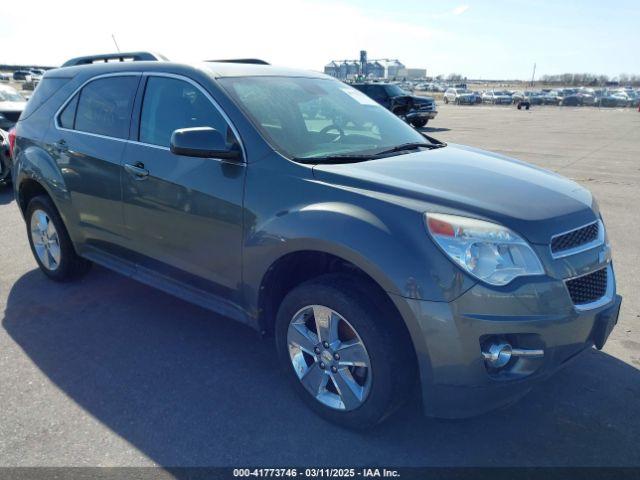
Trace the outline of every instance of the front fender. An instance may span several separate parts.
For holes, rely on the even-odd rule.
[[[342,201],[310,203],[282,211],[275,215],[255,223],[244,244],[244,280],[247,304],[250,311],[255,311],[258,302],[259,288],[269,269],[279,259],[288,254],[303,251],[316,251],[330,254],[352,263],[366,273],[388,293],[403,297],[436,301],[447,301],[455,298],[472,285],[460,271],[444,258],[427,236],[422,217],[417,212],[388,205],[380,211]]]
[[[389,246],[392,241],[389,229],[379,217],[363,208],[339,202],[323,202],[298,207],[268,219],[254,230],[245,242],[245,280],[248,285],[260,285],[269,267],[282,257],[290,253],[302,251],[316,251],[331,254],[353,263],[378,282],[384,290],[401,294],[401,290],[384,271],[375,259],[378,246],[385,243]],[[368,246],[360,244],[360,238],[366,238]]]

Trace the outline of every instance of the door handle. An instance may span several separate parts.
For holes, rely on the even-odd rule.
[[[135,163],[137,164],[124,164],[124,169],[129,173],[133,175],[136,179],[141,180],[145,179],[149,174],[148,170],[144,168],[144,164],[140,162]]]
[[[65,140],[61,139],[53,144],[54,149],[59,152],[66,152],[70,149],[69,148]]]

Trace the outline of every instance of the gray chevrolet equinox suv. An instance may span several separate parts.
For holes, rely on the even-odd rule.
[[[460,145],[445,144],[420,133],[356,89],[322,74],[274,67],[257,60],[221,61],[179,65],[143,52],[129,55],[136,61],[110,62],[111,56],[79,58],[45,74],[16,127],[12,143],[13,183],[33,254],[44,274],[59,282],[79,277],[94,262],[255,328],[264,335],[274,335],[279,360],[293,386],[309,407],[330,421],[356,429],[373,426],[419,392],[427,415],[462,418],[508,404],[592,345],[601,349],[617,320],[620,305],[605,226],[592,193],[561,176],[504,156]]]

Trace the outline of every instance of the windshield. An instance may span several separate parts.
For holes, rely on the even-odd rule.
[[[426,139],[408,125],[363,93],[339,81],[328,79],[289,77],[229,77],[218,80],[252,121],[256,127],[274,148],[289,158],[304,159],[337,155],[364,155],[395,147],[399,145],[419,142],[425,143]]]
[[[394,85],[387,85],[385,86],[385,90],[389,96],[393,97],[394,96],[398,96],[409,95],[411,94],[401,88],[397,85],[393,84]]]
[[[18,92],[10,88],[6,87],[4,88],[0,88],[0,101],[5,102],[20,102],[26,100]]]

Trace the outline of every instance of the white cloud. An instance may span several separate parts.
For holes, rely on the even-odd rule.
[[[454,15],[460,15],[466,12],[470,7],[467,5],[460,5],[452,10],[451,13]]]

